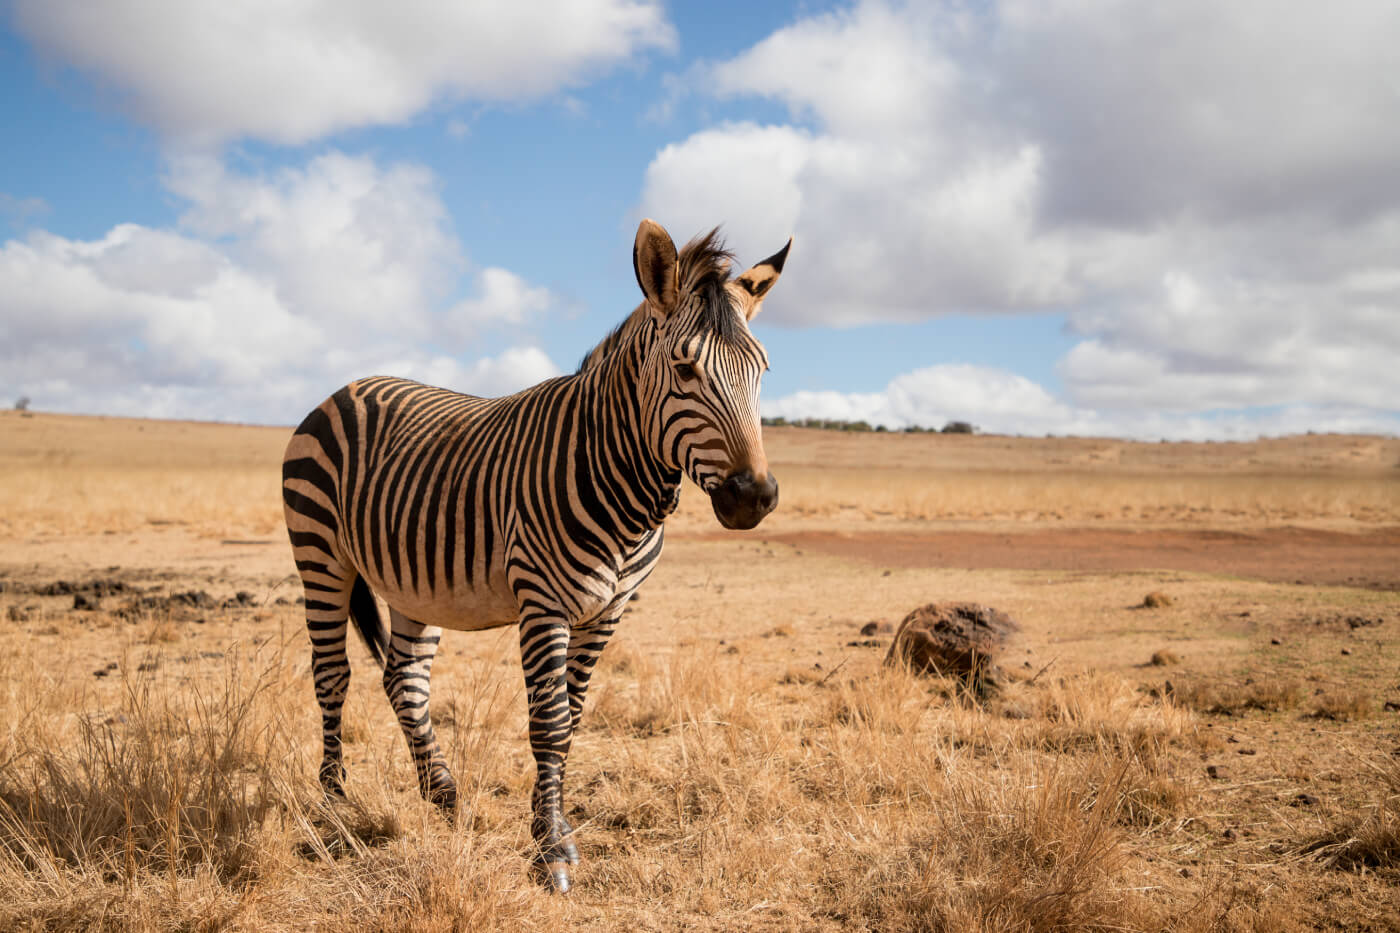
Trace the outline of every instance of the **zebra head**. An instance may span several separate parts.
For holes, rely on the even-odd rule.
[[[762,441],[758,399],[760,378],[768,366],[766,352],[747,325],[761,308],[763,299],[782,271],[791,241],[778,252],[737,277],[729,279],[731,256],[721,245],[716,230],[687,244],[679,255],[669,234],[650,219],[641,222],[634,247],[634,268],[656,335],[641,378],[644,394],[659,400],[656,451],[670,468],[683,470],[710,498],[716,517],[727,529],[753,529],[778,503],[778,483],[768,467]]]

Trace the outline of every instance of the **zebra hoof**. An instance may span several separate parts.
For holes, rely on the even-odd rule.
[[[542,885],[554,893],[567,894],[571,889],[570,866],[565,862],[543,862],[539,864]]]
[[[424,795],[430,803],[439,808],[447,818],[452,819],[456,813],[458,802],[458,791],[455,784],[441,785],[430,790]]]
[[[326,797],[345,798],[346,794],[343,785],[345,769],[337,763],[323,764],[318,774],[319,782]]]

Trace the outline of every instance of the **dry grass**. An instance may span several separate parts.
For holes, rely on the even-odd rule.
[[[352,770],[350,801],[327,807],[312,781],[317,739],[305,666],[275,641],[230,649],[228,662],[187,679],[129,674],[110,706],[81,691],[53,704],[7,704],[0,727],[0,928],[13,929],[92,927],[131,930],[183,928],[284,929],[348,922],[365,929],[511,929],[563,922],[607,928],[627,917],[652,929],[742,924],[882,929],[1150,929],[1163,915],[1159,904],[1132,889],[1133,839],[1144,833],[1170,833],[1192,796],[1164,764],[1195,728],[1188,714],[1102,674],[1059,678],[1043,686],[1017,688],[1030,717],[1016,720],[946,699],[941,684],[879,667],[858,676],[783,683],[744,669],[741,661],[698,647],[661,660],[616,644],[576,749],[569,802],[588,857],[575,898],[541,897],[525,869],[524,811],[528,782],[513,673],[485,659],[440,700],[440,724],[463,781],[472,816],[453,829],[414,798],[401,739],[386,709],[368,717],[356,746],[389,770]],[[29,695],[45,675],[36,656],[9,654],[2,669],[13,696]],[[375,701],[375,685],[361,683],[351,706]]]
[[[1313,700],[1311,715],[1318,718],[1341,722],[1347,722],[1367,718],[1374,711],[1376,704],[1371,694],[1364,690],[1353,688],[1340,688],[1325,691]]]
[[[1038,440],[997,437],[922,435],[871,435],[855,439],[831,432],[771,428],[764,432],[768,455],[783,483],[783,520],[792,526],[942,519],[1027,522],[1172,522],[1228,524],[1319,520],[1376,523],[1400,521],[1400,484],[1394,483],[1400,441],[1342,436],[1300,437],[1250,443],[1156,444],[1071,438]],[[276,535],[282,528],[277,469],[290,429],[36,414],[32,419],[0,411],[0,468],[7,480],[0,488],[0,530],[13,534],[130,532],[151,524],[188,526],[207,534]],[[673,524],[680,529],[708,528],[714,523],[704,498],[687,489]]]
[[[527,871],[530,762],[517,651],[510,633],[448,636],[434,674],[433,714],[467,806],[453,826],[420,801],[401,733],[360,648],[346,713],[349,800],[327,805],[314,782],[320,734],[298,609],[269,602],[287,590],[288,554],[207,539],[281,535],[275,472],[286,430],[143,422],[142,443],[123,445],[113,421],[1,417],[0,534],[28,584],[72,573],[107,573],[120,560],[137,581],[172,591],[258,589],[257,607],[121,613],[115,599],[91,613],[29,591],[0,594],[13,638],[0,642],[0,930],[510,930],[552,928],[664,930],[1208,930],[1395,929],[1400,784],[1378,678],[1393,671],[1396,625],[1335,633],[1309,620],[1342,611],[1391,616],[1388,595],[1183,576],[900,570],[888,574],[789,549],[678,540],[602,661],[571,759],[566,801],[585,858],[570,898],[544,897]],[[792,521],[833,524],[938,517],[1113,521],[1128,517],[1215,524],[1298,515],[1349,521],[1397,520],[1396,441],[1323,437],[1245,445],[1139,445],[1065,439],[850,437],[777,430],[769,440]],[[1025,676],[984,707],[967,702],[954,685],[881,666],[879,652],[851,644],[862,621],[895,619],[933,594],[983,598],[1025,621]],[[1180,653],[1170,691],[1142,660],[1163,644]],[[1127,609],[1152,587],[1168,587],[1182,608],[1148,614]],[[714,523],[690,494],[680,522]],[[1349,741],[1366,767],[1337,761]],[[876,484],[858,454],[887,469]],[[113,540],[101,563],[83,548]]]
[[[1327,866],[1345,870],[1400,869],[1400,759],[1390,757],[1362,761],[1361,768],[1373,780],[1376,790],[1374,802],[1360,811],[1340,814],[1325,831],[1305,844],[1302,851],[1315,853]]]
[[[1243,683],[1236,683],[1213,680],[1190,684],[1176,688],[1176,697],[1188,707],[1206,713],[1232,715],[1251,710],[1279,712],[1295,708],[1303,700],[1304,686],[1296,679],[1271,677],[1255,681],[1251,679]]]
[[[1392,522],[1400,517],[1400,495],[1391,475],[1348,476],[1233,474],[1164,475],[1157,473],[1008,470],[961,471],[932,469],[891,471],[887,476],[867,468],[784,465],[775,458],[775,469],[786,487],[801,488],[801,496],[783,503],[800,517],[828,517],[844,513],[863,520],[915,520],[944,519],[1055,522],[1119,521],[1249,523],[1343,517],[1362,522]]]

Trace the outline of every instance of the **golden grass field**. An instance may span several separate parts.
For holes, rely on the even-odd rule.
[[[290,551],[281,531],[278,463],[289,429],[0,413],[0,651],[0,930],[520,930],[1400,930],[1400,440],[1327,435],[1227,444],[837,433],[788,428],[764,432],[783,503],[756,531],[723,533],[693,488],[669,526],[666,555],[604,656],[570,760],[566,799],[584,859],[569,897],[545,896],[528,871],[530,760],[514,632],[447,633],[434,672],[434,715],[468,813],[451,826],[418,798],[407,750],[368,656],[357,643],[347,723],[348,801],[326,805],[314,780],[321,739]],[[966,702],[954,685],[881,665],[889,634],[861,637],[863,623],[895,623],[916,605],[958,599],[1006,610],[1024,629],[1005,662],[1021,678],[984,707]],[[1171,605],[1141,608],[1155,590]]]

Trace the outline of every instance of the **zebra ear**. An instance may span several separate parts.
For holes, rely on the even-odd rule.
[[[751,320],[761,309],[763,298],[777,281],[782,271],[793,240],[790,238],[787,244],[778,252],[754,266],[734,280],[747,319]]]
[[[661,226],[648,218],[643,220],[639,226],[634,244],[633,261],[636,278],[650,306],[653,316],[659,320],[666,318],[675,310],[679,296],[678,269],[678,255],[672,239]]]

